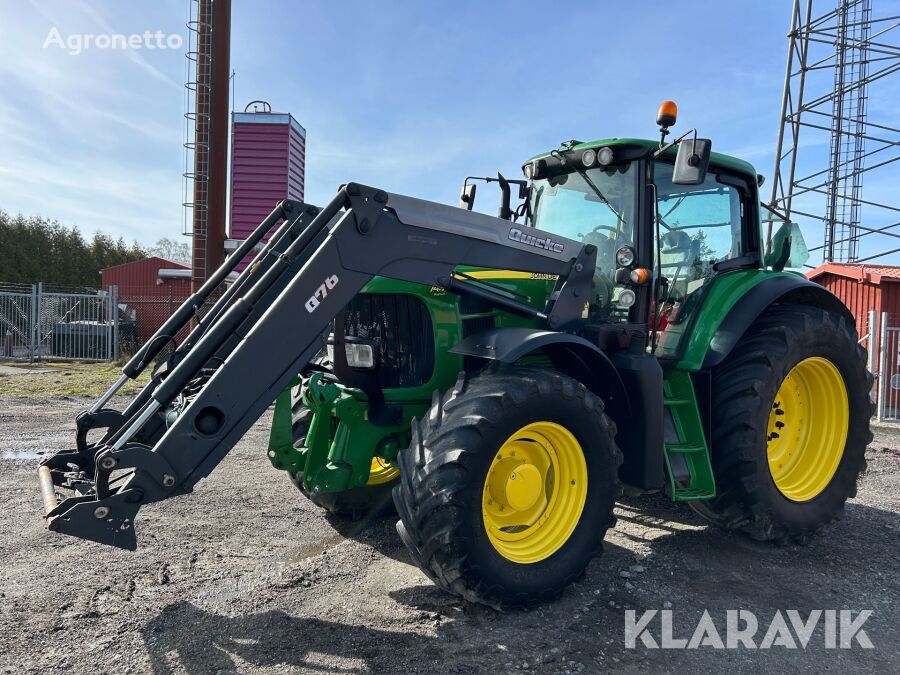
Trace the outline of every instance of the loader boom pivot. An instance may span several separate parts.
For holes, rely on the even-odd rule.
[[[467,293],[466,284],[452,276],[457,265],[520,270],[560,277],[545,311],[536,314],[557,330],[578,322],[592,283],[597,248],[556,236],[526,238],[514,222],[348,183],[323,210],[295,202],[283,202],[201,291],[186,302],[152,340],[123,369],[122,379],[79,419],[78,448],[53,455],[42,462],[39,475],[49,529],[128,549],[136,548],[134,520],[140,505],[189,492],[198,481],[209,474],[290,382],[324,346],[330,322],[373,277],[380,276],[430,285],[441,285],[454,292]],[[104,407],[125,378],[135,377],[191,318],[235,265],[282,218],[284,222],[262,250],[122,413]],[[188,401],[174,421],[164,419],[164,412],[176,399]],[[87,433],[93,426],[109,429],[99,443],[87,444]],[[496,292],[496,304],[510,310],[517,300]],[[58,488],[74,489],[75,495],[58,502]],[[482,286],[474,292],[490,303],[491,291]],[[522,311],[534,311],[522,302]]]

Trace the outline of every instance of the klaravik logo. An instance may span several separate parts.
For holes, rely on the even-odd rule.
[[[676,638],[672,609],[644,611],[639,618],[635,610],[625,610],[625,647],[634,650],[639,644],[648,649],[696,649],[700,647],[711,647],[717,649],[768,649],[775,647],[790,649],[806,649],[815,633],[822,640],[826,649],[852,649],[855,642],[864,649],[873,649],[874,645],[862,627],[873,612],[867,609],[854,614],[851,610],[813,609],[805,616],[795,609],[777,610],[765,629],[753,612],[746,610],[726,610],[725,625],[715,623],[708,611],[704,611],[692,634]]]
[[[508,237],[510,240],[537,248],[553,252],[560,253],[564,251],[564,244],[553,241],[550,237],[539,237],[529,234],[524,233],[521,229],[513,228],[509,232]]]

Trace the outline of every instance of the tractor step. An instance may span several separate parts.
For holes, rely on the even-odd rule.
[[[715,483],[702,421],[700,417],[692,380],[689,373],[681,371],[668,371],[664,380],[664,405],[671,418],[673,439],[667,438],[664,447],[671,498],[676,501],[686,501],[712,498],[716,495]]]
[[[667,452],[682,454],[691,453],[703,453],[707,452],[706,444],[688,443],[671,443],[666,445]]]

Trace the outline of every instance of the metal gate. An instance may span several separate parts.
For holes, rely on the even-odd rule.
[[[879,421],[900,421],[900,317],[884,313],[878,315],[871,311],[869,315],[870,368],[875,374],[874,398],[877,404],[877,417]]]
[[[119,359],[119,316],[116,286],[111,287],[109,291],[68,293],[45,291],[42,283],[29,286],[0,286],[0,359],[35,361],[40,360],[113,361]]]

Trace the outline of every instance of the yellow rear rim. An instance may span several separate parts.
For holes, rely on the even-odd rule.
[[[391,482],[399,475],[399,469],[385,459],[378,457],[374,457],[372,461],[367,485],[379,485]]]
[[[847,390],[840,372],[831,361],[820,357],[810,357],[797,364],[786,376],[776,394],[768,419],[767,452],[769,470],[777,488],[788,499],[799,502],[808,501],[822,492],[833,478],[843,454],[849,426],[849,414]]]
[[[509,437],[493,458],[484,485],[482,504],[483,521],[489,541],[500,554],[513,562],[527,564],[544,560],[561,548],[570,537],[580,519],[587,497],[587,468],[581,445],[566,428],[551,422],[535,422],[524,427]]]

